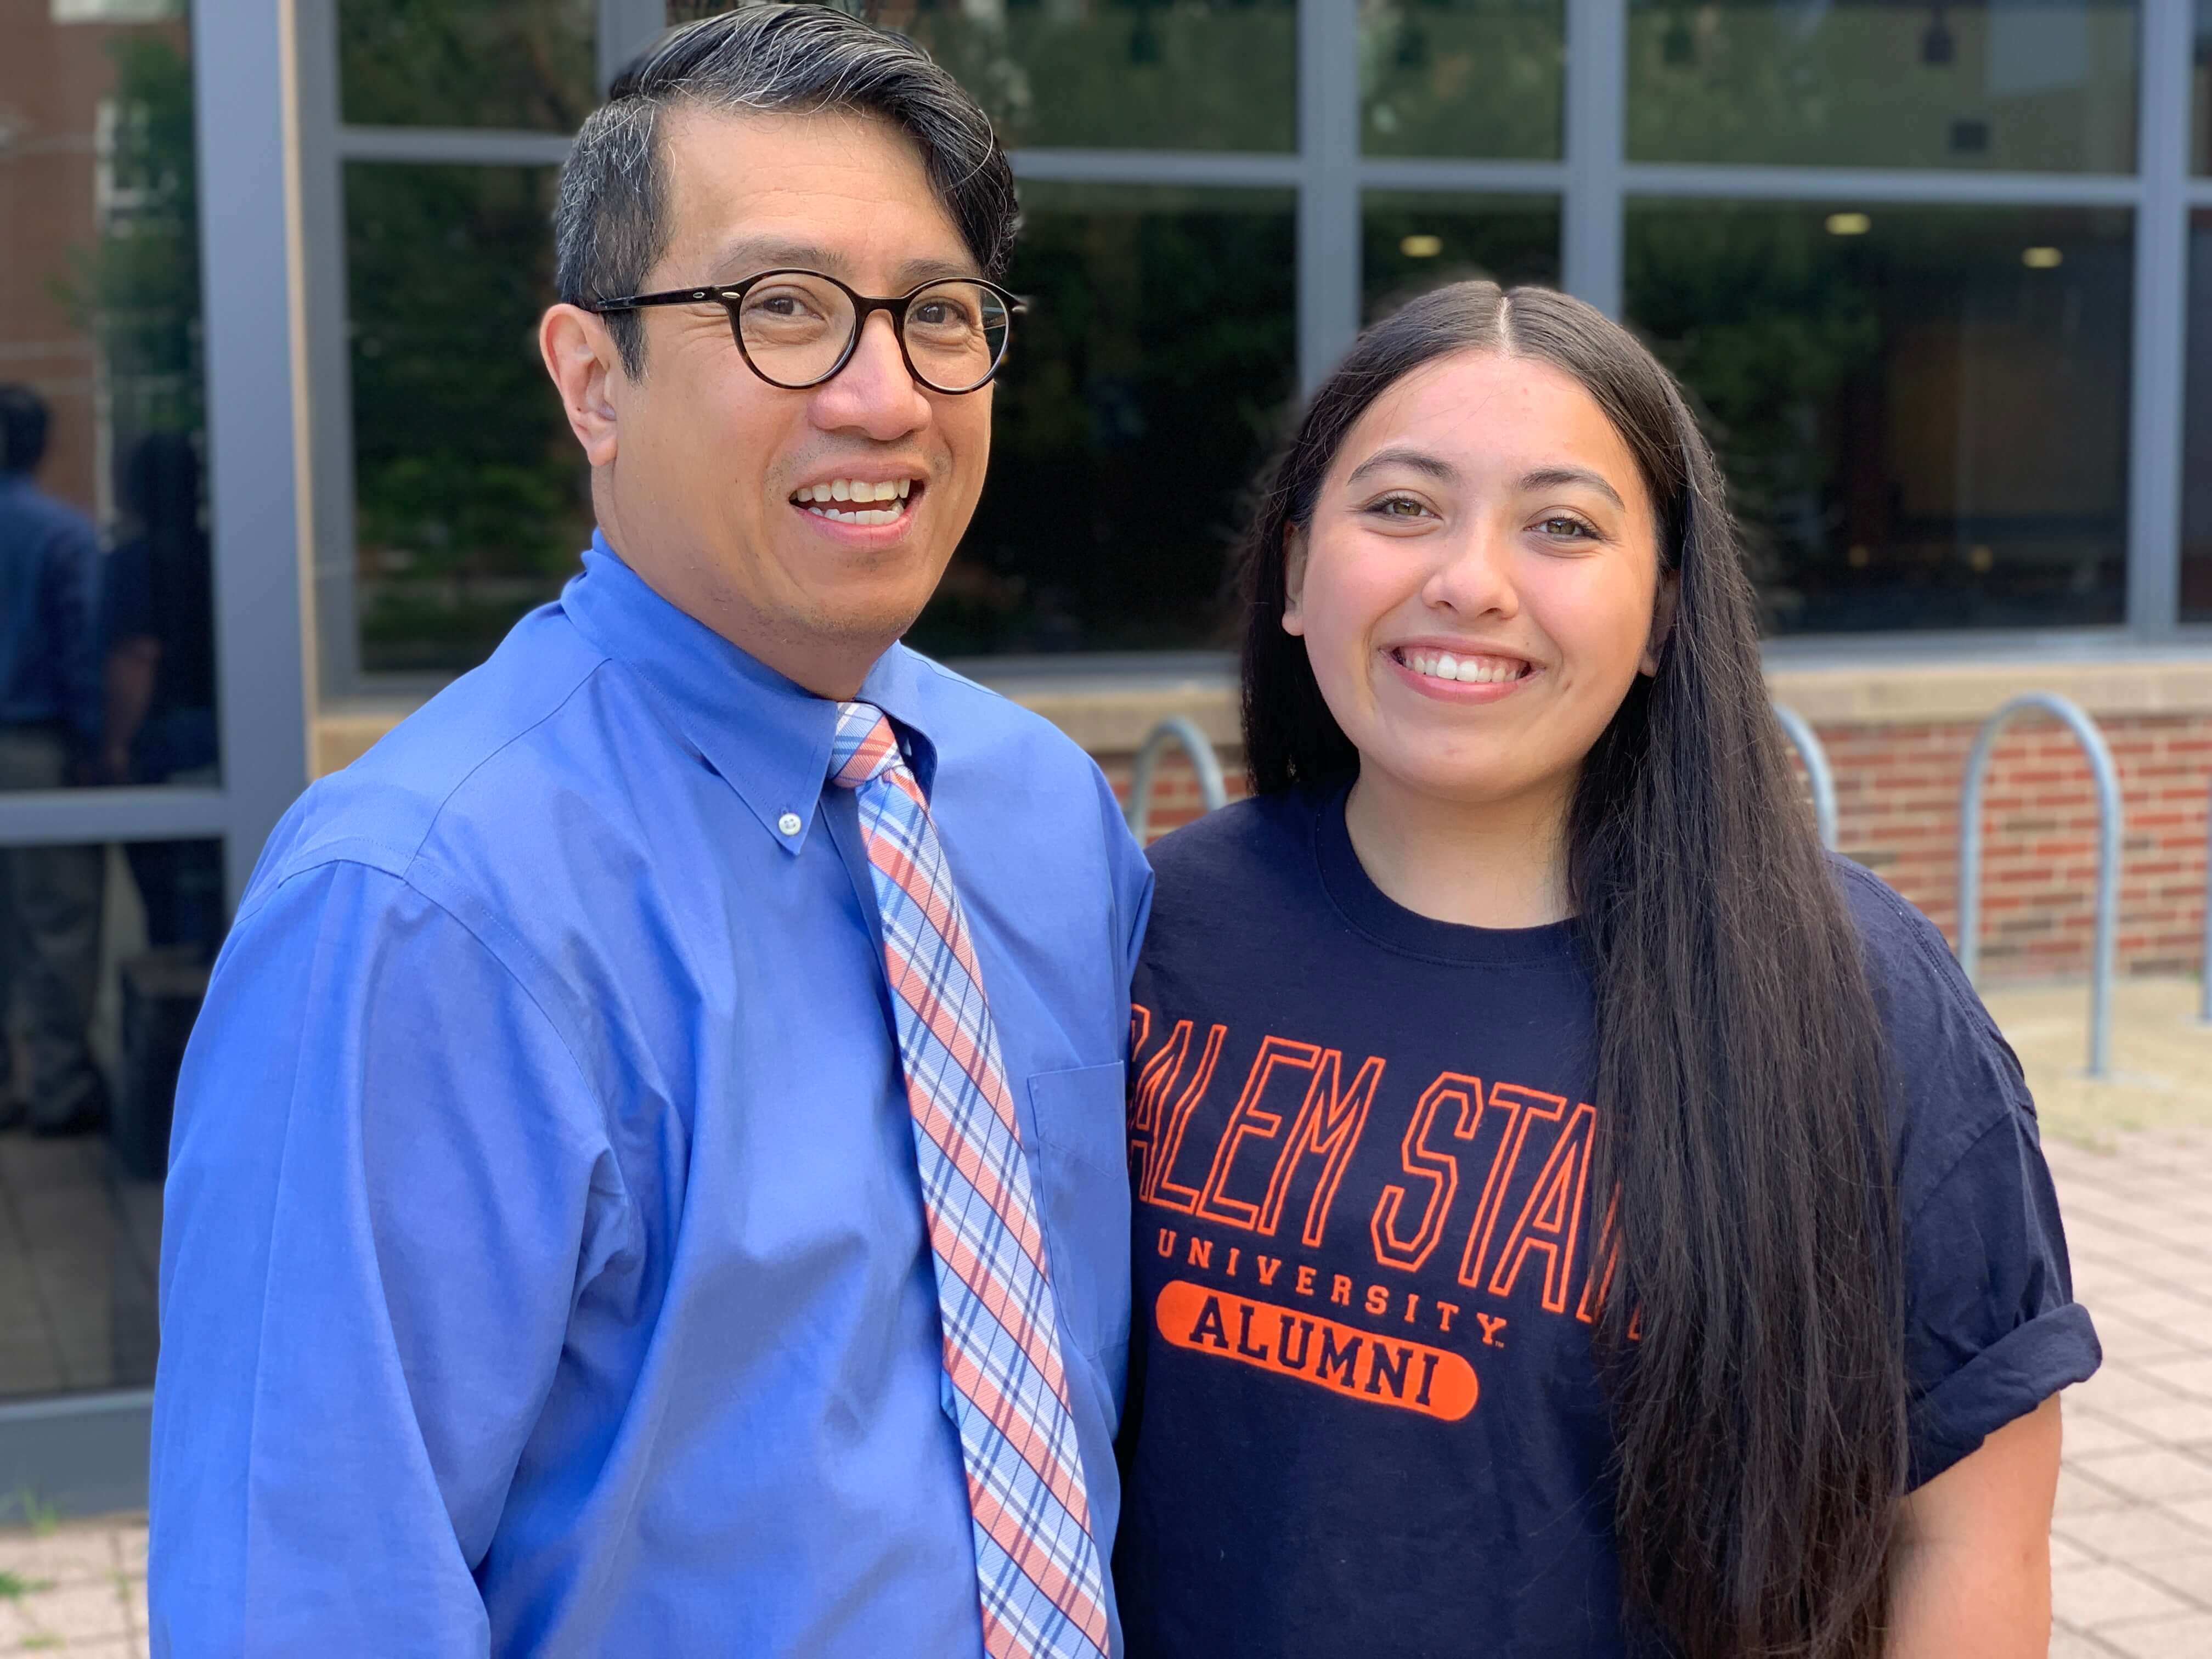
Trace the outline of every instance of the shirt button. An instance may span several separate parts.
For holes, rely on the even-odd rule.
[[[803,827],[803,820],[794,812],[787,811],[781,815],[778,821],[777,826],[780,832],[786,836],[798,836]]]

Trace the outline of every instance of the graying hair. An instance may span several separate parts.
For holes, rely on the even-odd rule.
[[[984,276],[1002,275],[1018,229],[1018,213],[1011,166],[987,115],[951,76],[908,39],[822,5],[770,3],[747,6],[671,30],[617,76],[605,102],[584,121],[562,171],[555,221],[557,293],[564,302],[586,306],[636,293],[668,242],[667,179],[659,128],[665,112],[686,105],[734,112],[853,112],[886,119],[918,147],[933,190]],[[644,370],[644,334],[638,314],[621,312],[605,318],[629,374]]]

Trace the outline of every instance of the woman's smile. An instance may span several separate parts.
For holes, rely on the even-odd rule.
[[[1542,672],[1538,665],[1524,658],[1462,644],[1457,647],[1424,641],[1386,647],[1379,653],[1384,671],[1419,695],[1450,703],[1482,704],[1494,702],[1530,686]]]

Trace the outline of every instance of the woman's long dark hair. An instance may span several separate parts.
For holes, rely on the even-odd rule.
[[[1595,978],[1601,1137],[1588,1237],[1620,1255],[1595,1336],[1613,1403],[1618,1472],[1615,1523],[1626,1606],[1693,1659],[1876,1655],[1885,1620],[1887,1562],[1906,1461],[1897,1205],[1889,1161],[1884,1046],[1856,933],[1786,762],[1761,673],[1753,599],[1716,459],[1671,376],[1632,335],[1587,305],[1553,291],[1470,281],[1425,294],[1368,330],[1314,398],[1267,477],[1243,548],[1243,735],[1254,789],[1331,788],[1357,775],[1358,757],[1322,700],[1302,641],[1283,633],[1288,532],[1310,524],[1322,480],[1350,427],[1381,392],[1423,364],[1469,349],[1527,358],[1565,373],[1596,400],[1637,459],[1656,512],[1661,564],[1678,582],[1674,616],[1653,678],[1640,678],[1583,763],[1567,827],[1568,883]]]

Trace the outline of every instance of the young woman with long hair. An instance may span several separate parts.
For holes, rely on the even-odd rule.
[[[1632,336],[1559,293],[1467,282],[1425,295],[1369,330],[1316,394],[1268,477],[1246,542],[1243,728],[1254,797],[1156,844],[1157,897],[1134,999],[1131,1134],[1138,1280],[1126,1506],[1115,1572],[1132,1656],[2041,1656],[2048,1636],[2048,1529],[2059,1457],[2057,1393],[2097,1366],[2020,1068],[1933,927],[1873,875],[1820,849],[1766,702],[1751,589],[1715,459],[1674,382]]]

